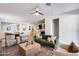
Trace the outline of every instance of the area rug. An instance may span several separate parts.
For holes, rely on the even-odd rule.
[[[15,46],[2,48],[2,54],[1,52],[2,56],[18,56],[19,54],[18,49],[18,45],[15,45]]]
[[[1,56],[21,56],[19,52],[18,45],[13,45],[15,46],[2,48],[0,55]],[[41,47],[41,49],[42,50],[38,51],[38,53],[33,56],[53,56],[53,50],[51,48]]]

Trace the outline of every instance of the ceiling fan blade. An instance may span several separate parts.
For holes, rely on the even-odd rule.
[[[45,15],[43,13],[39,12],[40,15]]]
[[[33,12],[29,14],[41,15],[44,15],[39,9],[37,6],[36,8],[31,11]]]
[[[33,13],[29,13],[31,14],[35,14],[35,12],[31,12]]]

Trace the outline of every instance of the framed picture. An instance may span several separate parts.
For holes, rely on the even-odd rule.
[[[22,25],[23,29],[22,27],[23,31],[26,31],[26,25],[24,24]]]
[[[39,27],[39,29],[42,29],[42,24],[40,24]]]
[[[29,30],[31,30],[31,26],[29,26]]]
[[[10,31],[11,29],[11,27],[9,25],[6,29],[8,30],[6,31]]]

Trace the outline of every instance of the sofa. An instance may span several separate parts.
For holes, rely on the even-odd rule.
[[[36,38],[38,37],[34,38],[34,41],[38,43],[42,46],[50,47],[55,48],[55,43],[52,41],[50,41],[50,42],[46,39],[51,36],[48,35],[43,35],[42,38]]]
[[[60,44],[59,46],[54,52],[56,56],[79,56],[79,52],[75,53],[71,53],[67,51],[69,46],[70,45],[64,44]]]
[[[40,46],[45,46],[55,48],[54,43],[53,42],[49,42],[43,39],[39,38],[35,38],[34,41],[40,44],[42,45]]]

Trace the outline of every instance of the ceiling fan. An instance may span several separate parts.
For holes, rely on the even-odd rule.
[[[40,15],[44,15],[37,6],[33,11],[32,9],[32,13],[29,14]]]

